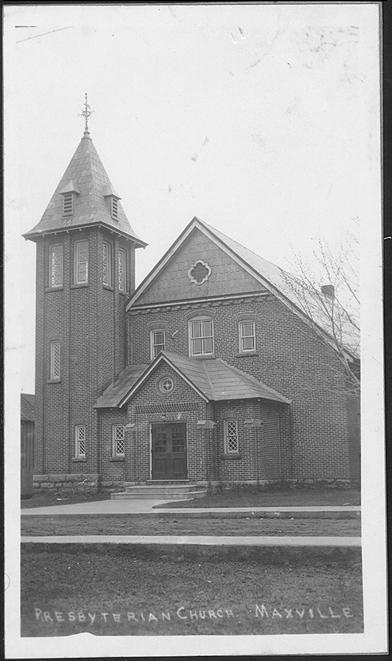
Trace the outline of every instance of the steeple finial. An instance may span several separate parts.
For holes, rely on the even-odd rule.
[[[84,108],[80,116],[84,117],[85,121],[85,125],[84,136],[89,138],[88,120],[90,116],[94,111],[92,111],[90,106],[87,101],[87,93],[86,91],[85,96]]]

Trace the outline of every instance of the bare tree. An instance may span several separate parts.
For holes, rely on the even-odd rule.
[[[322,329],[328,333],[330,341],[344,370],[345,378],[344,392],[352,396],[358,396],[360,388],[359,359],[359,292],[358,241],[356,233],[351,232],[337,251],[333,252],[320,239],[313,251],[312,267],[298,254],[294,254],[293,267],[293,274],[284,273],[286,289],[290,297],[309,319],[318,333]]]

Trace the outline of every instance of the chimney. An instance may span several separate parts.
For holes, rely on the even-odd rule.
[[[322,285],[321,288],[321,292],[326,296],[332,299],[334,299],[335,293],[334,286],[330,284],[326,285]]]

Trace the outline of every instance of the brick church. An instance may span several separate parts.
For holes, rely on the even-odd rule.
[[[294,300],[282,270],[196,217],[190,222],[141,284],[135,289],[135,252],[147,245],[132,229],[94,146],[88,129],[86,104],[86,127],[82,138],[39,223],[24,237],[36,243],[36,438],[34,464],[35,486],[59,486],[84,481],[93,488],[121,490],[125,483],[143,484],[152,481],[188,481],[197,484],[262,484],[272,482],[311,483],[321,481],[348,483],[359,479],[359,434],[357,404],[344,393],[345,374],[327,329],[310,321]],[[347,350],[348,361],[356,358]]]

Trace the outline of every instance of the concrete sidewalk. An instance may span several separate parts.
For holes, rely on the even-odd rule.
[[[249,514],[262,514],[279,516],[279,514],[297,516],[305,514],[322,517],[329,513],[349,513],[353,516],[360,515],[361,506],[305,506],[251,507],[181,508],[172,508],[152,509],[157,506],[169,502],[164,500],[131,500],[103,500],[84,503],[57,505],[42,507],[21,509],[21,514],[25,516],[38,515],[49,515],[53,516],[62,515],[104,514],[153,514],[157,516],[164,516],[174,514],[181,516],[203,516],[209,515]]]
[[[120,544],[143,545],[180,545],[223,546],[290,547],[361,547],[361,537],[334,537],[302,536],[200,536],[168,536],[160,535],[150,536],[106,535],[86,535],[84,536],[22,536],[21,543],[62,544]]]

